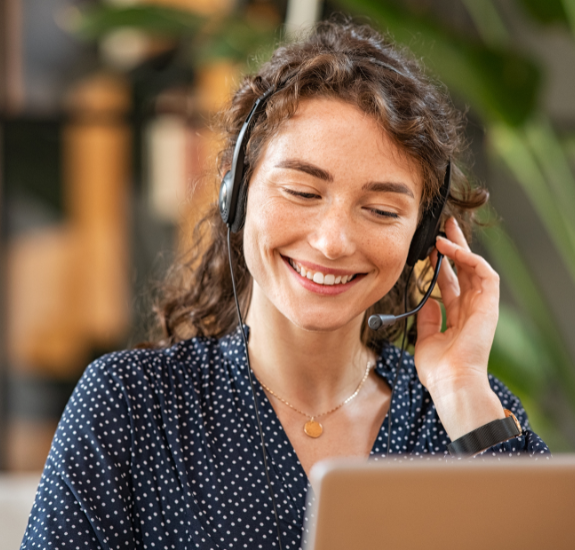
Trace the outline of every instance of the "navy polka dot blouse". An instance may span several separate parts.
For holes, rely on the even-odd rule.
[[[21,549],[105,549],[141,548],[152,549],[277,549],[276,530],[262,459],[240,330],[221,339],[197,338],[179,343],[168,349],[122,351],[105,356],[88,367],[69,401],[53,441]],[[300,548],[308,480],[263,390],[256,381],[259,410],[264,429],[271,479],[278,505],[283,546],[287,550]],[[440,422],[430,397],[419,381],[411,357],[405,356],[393,403],[392,452],[421,457],[446,456],[449,439]],[[490,383],[505,407],[513,411],[525,429],[523,435],[485,451],[499,455],[549,453],[543,441],[530,430],[524,409],[517,398],[493,377]],[[391,385],[400,351],[389,345],[384,347],[375,371]],[[386,416],[371,453],[373,459],[383,458],[386,448],[388,420]]]

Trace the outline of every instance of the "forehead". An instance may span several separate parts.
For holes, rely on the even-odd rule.
[[[376,120],[353,105],[336,99],[326,98],[315,98],[301,100],[294,115],[283,123],[276,134],[270,140],[265,149],[262,161],[266,164],[275,163],[286,158],[302,160],[315,164],[333,174],[335,180],[344,179],[350,182],[380,181],[384,179],[399,180],[411,187],[416,197],[421,197],[421,170],[415,161],[399,148],[385,132]]]

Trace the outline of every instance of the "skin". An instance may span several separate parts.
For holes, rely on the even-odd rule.
[[[373,119],[354,106],[334,99],[316,98],[302,101],[293,117],[286,122],[266,146],[250,181],[244,239],[245,260],[253,278],[253,292],[246,321],[251,328],[249,349],[252,366],[258,379],[295,407],[311,415],[330,410],[352,394],[363,376],[368,362],[376,359],[360,340],[360,329],[365,310],[389,291],[401,275],[419,216],[422,182],[419,167],[393,144]],[[457,276],[448,262],[444,262],[438,282],[447,311],[447,331],[442,334],[440,305],[430,299],[418,316],[419,337],[415,349],[415,361],[420,379],[430,392],[444,426],[452,440],[492,420],[505,417],[500,401],[487,384],[487,362],[497,322],[499,294],[498,276],[482,258],[471,252],[455,220],[449,220],[445,228],[448,239],[438,239],[437,249],[455,262]],[[325,430],[319,439],[311,439],[302,432],[306,418],[268,393],[269,398],[306,473],[320,459],[336,456],[368,456],[389,407],[390,390],[386,382],[372,370],[358,397],[335,412],[319,419]],[[342,286],[319,286],[300,276],[289,263],[290,259],[316,272],[357,275],[352,282]]]

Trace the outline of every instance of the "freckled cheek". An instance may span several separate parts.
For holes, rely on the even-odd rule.
[[[388,234],[370,236],[366,243],[370,252],[369,255],[373,264],[377,267],[379,272],[377,276],[382,282],[385,280],[387,284],[393,286],[401,274],[405,265],[411,240],[411,234],[405,231],[399,231]]]
[[[281,207],[271,200],[264,203],[255,201],[248,205],[248,213],[244,233],[244,252],[248,268],[258,282],[264,278],[266,273],[276,265],[267,263],[275,259],[279,248],[294,242],[297,238],[297,234],[301,232],[301,224],[298,225],[297,220],[285,207]]]

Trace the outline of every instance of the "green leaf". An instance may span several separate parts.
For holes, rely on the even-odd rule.
[[[527,319],[508,306],[502,304],[500,309],[499,320],[489,360],[490,371],[499,378],[516,394],[532,395],[538,392],[542,386],[547,385],[548,375],[552,370],[552,359],[547,352],[546,347],[535,327],[531,326]]]
[[[524,132],[502,125],[493,125],[489,131],[490,142],[494,150],[504,161],[523,188],[540,218],[556,248],[561,256],[575,284],[575,226],[572,221],[572,214],[568,208],[564,209],[561,205],[564,198],[558,199],[550,189],[546,179],[530,147]],[[565,190],[565,197],[569,192]]]
[[[554,194],[555,200],[564,213],[564,216],[572,226],[575,222],[573,215],[575,211],[575,177],[571,169],[567,155],[562,144],[548,118],[543,115],[525,124],[525,136],[532,152],[542,170],[549,185]]]
[[[210,33],[205,33],[192,45],[198,49],[197,58],[198,63],[208,63],[215,59],[224,58],[233,60],[242,63],[246,63],[248,57],[258,54],[265,55],[268,59],[278,38],[277,28],[264,21],[235,18],[230,18],[219,21],[212,29]]]
[[[487,45],[497,46],[506,45],[509,41],[509,34],[495,6],[491,0],[483,0],[478,2],[477,0],[461,0],[473,20],[478,31],[482,39]]]
[[[553,317],[538,287],[514,244],[502,228],[491,225],[486,227],[478,234],[483,246],[487,249],[496,269],[500,274],[503,280],[509,282],[509,289],[515,301],[531,320],[532,329],[537,331],[539,344],[543,349],[542,356],[547,358],[545,367],[555,380],[560,381],[561,388],[568,398],[571,409],[575,411],[575,370],[570,356],[557,328]],[[488,218],[493,215],[489,209],[484,209],[482,216]]]
[[[555,451],[573,449],[573,442],[566,436],[568,432],[561,427],[566,418],[572,418],[575,411],[575,373],[572,360],[560,335],[552,315],[538,287],[510,238],[501,227],[487,226],[479,234],[480,240],[489,253],[495,267],[507,285],[522,314],[518,314],[503,305],[489,362],[490,371],[511,389],[521,400],[528,413],[533,427]],[[486,208],[481,216],[489,219],[494,215]]]
[[[540,23],[546,24],[561,23],[567,23],[568,21],[566,12],[562,0],[519,0],[519,3],[528,14],[534,19]]]
[[[270,53],[277,39],[277,29],[266,21],[237,17],[207,18],[182,10],[153,6],[139,6],[127,7],[102,6],[89,10],[83,11],[75,27],[75,33],[87,39],[98,39],[118,29],[129,28],[136,29],[157,36],[179,40],[181,49],[189,55],[188,61],[190,65],[209,63],[214,60],[223,58],[242,63],[246,63],[248,57],[264,50]]]
[[[207,19],[188,11],[156,6],[144,6],[118,7],[102,5],[98,7],[82,11],[80,17],[74,27],[77,34],[87,39],[93,39],[102,37],[115,30],[128,27],[137,29],[157,35],[177,38],[183,36],[188,36],[198,32]]]
[[[535,111],[540,86],[541,76],[537,65],[528,57],[509,49],[489,47],[457,34],[425,18],[414,15],[407,9],[376,0],[337,0],[338,4],[351,12],[367,16],[383,29],[391,33],[397,42],[407,45],[417,55],[423,58],[426,65],[452,90],[465,100],[486,120],[501,121],[514,126],[522,124]]]
[[[562,0],[562,2],[567,18],[569,24],[574,38],[575,38],[575,0]]]

